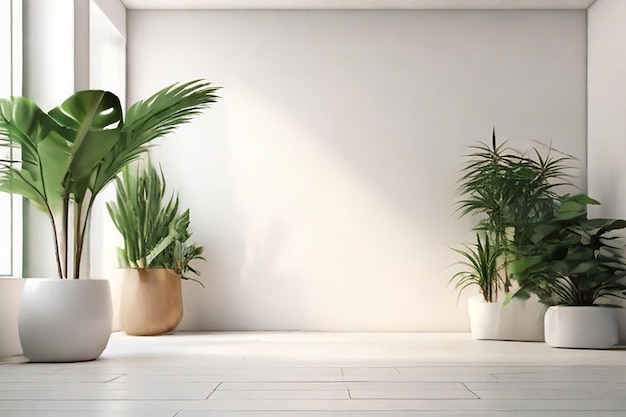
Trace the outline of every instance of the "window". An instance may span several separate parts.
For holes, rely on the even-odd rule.
[[[21,70],[22,56],[21,29],[22,7],[21,0],[0,0],[0,97],[5,97],[21,94]],[[21,197],[0,192],[0,276],[20,276],[22,271],[22,208]],[[0,157],[4,160],[13,160],[19,156],[6,149],[0,149]]]

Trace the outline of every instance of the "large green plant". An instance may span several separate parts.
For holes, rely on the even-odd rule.
[[[184,279],[189,279],[202,284],[199,280],[184,275],[188,272],[200,275],[189,263],[193,260],[199,259],[204,260],[202,256],[203,247],[187,243],[192,234],[189,232],[190,214],[188,209],[181,213],[179,211],[179,198],[173,194],[166,198],[166,182],[162,171],[155,168],[153,164],[147,162],[144,168],[138,165],[134,172],[127,166],[116,180],[117,193],[115,201],[107,203],[107,209],[116,227],[124,239],[124,246],[117,249],[122,266],[139,269],[148,268],[160,268],[173,269]]]
[[[521,248],[517,248],[516,259],[511,265],[511,270],[520,287],[513,297],[527,298],[531,294],[536,294],[541,302],[547,305],[562,305],[585,306],[592,305],[602,297],[626,298],[626,261],[623,256],[625,246],[620,236],[612,232],[626,227],[626,220],[612,219],[587,219],[587,204],[600,205],[597,201],[583,194],[578,194],[564,199],[554,218],[533,224],[532,244]]]
[[[465,164],[461,171],[458,191],[461,196],[458,209],[461,216],[472,215],[478,219],[475,229],[492,235],[494,246],[506,248],[513,242],[519,247],[529,243],[530,235],[530,226],[533,222],[553,217],[558,207],[559,197],[556,190],[558,186],[569,185],[567,172],[570,156],[553,156],[553,150],[550,146],[545,154],[535,147],[527,154],[497,143],[494,129],[491,145],[483,143],[471,147],[472,151],[467,155]],[[504,266],[505,291],[508,292],[511,287],[508,270],[508,254],[504,250],[501,255]]]
[[[86,234],[95,198],[121,171],[127,165],[148,150],[153,140],[166,135],[190,120],[217,99],[216,88],[203,80],[168,86],[148,98],[132,105],[124,116],[118,97],[111,92],[91,90],[77,92],[46,114],[28,97],[13,97],[0,100],[0,146],[20,148],[21,161],[2,161],[0,168],[0,190],[21,195],[46,214],[52,225],[58,276],[62,278],[78,278]],[[69,268],[69,259],[73,259],[73,268]]]
[[[500,274],[503,264],[499,261],[504,251],[504,247],[493,245],[488,234],[484,234],[482,240],[480,232],[476,234],[477,243],[474,245],[464,245],[464,249],[453,248],[453,250],[462,256],[465,260],[459,262],[465,269],[454,274],[449,282],[455,282],[455,289],[459,291],[459,297],[463,290],[471,286],[478,286],[485,302],[496,302],[500,291],[504,285],[504,281]]]

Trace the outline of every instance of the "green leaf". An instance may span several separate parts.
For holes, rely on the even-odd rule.
[[[69,159],[69,168],[65,179],[67,191],[73,193],[73,197],[78,203],[82,202],[89,185],[88,180],[96,170],[120,138],[120,131],[122,124],[122,110],[118,97],[111,93],[99,90],[88,90],[78,92],[71,96],[60,106],[53,109],[49,112],[50,117],[66,128],[65,138],[71,145]]]
[[[21,168],[5,165],[0,172],[0,190],[7,192],[19,194],[30,200],[41,210],[46,213],[57,212],[61,209],[64,191],[63,183],[69,164],[70,145],[65,138],[69,133],[40,109],[32,100],[24,97],[16,97],[0,100],[0,135],[8,138],[11,142],[2,142],[3,146],[15,146],[21,149]]]

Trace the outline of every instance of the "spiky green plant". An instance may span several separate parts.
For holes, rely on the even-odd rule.
[[[115,179],[125,166],[134,161],[147,151],[155,139],[165,136],[194,117],[217,100],[216,88],[201,80],[178,84],[174,84],[131,106],[124,117],[118,97],[114,93],[98,90],[87,90],[74,93],[59,106],[45,113],[28,97],[13,97],[0,100],[0,146],[20,148],[21,161],[0,160],[0,190],[21,195],[47,215],[53,230],[55,254],[58,276],[62,278],[79,278],[84,245],[94,201],[100,192]],[[69,259],[73,259],[73,268],[69,268]],[[73,237],[68,235],[73,229]]]
[[[484,234],[481,240],[481,233],[476,233],[477,244],[473,245],[464,245],[464,249],[453,248],[454,251],[463,256],[465,260],[458,263],[467,268],[453,275],[449,283],[455,282],[455,288],[460,295],[466,288],[473,286],[478,286],[483,297],[486,302],[494,302],[498,301],[498,294],[504,286],[504,281],[500,273],[502,266],[499,260],[505,249],[501,246],[494,245],[491,241],[488,234]]]
[[[184,279],[192,280],[204,285],[196,279],[186,276],[188,272],[200,275],[189,263],[194,260],[205,260],[202,256],[203,247],[186,243],[192,235],[189,231],[190,221],[189,209],[179,213],[179,197],[173,194],[166,196],[166,181],[162,171],[157,169],[148,161],[144,166],[138,165],[133,173],[128,166],[124,168],[121,175],[116,180],[116,199],[106,205],[110,216],[124,240],[124,246],[118,249],[118,256],[123,266],[137,269],[154,268],[172,269]]]
[[[474,229],[482,231],[491,235],[495,246],[507,248],[512,243],[519,247],[530,243],[531,223],[553,217],[556,212],[560,198],[556,188],[562,186],[570,186],[567,171],[572,158],[566,155],[553,156],[554,150],[550,146],[545,154],[535,148],[528,154],[520,152],[506,146],[506,142],[498,145],[494,129],[491,146],[484,143],[471,147],[472,152],[466,156],[466,163],[461,172],[458,191],[462,198],[458,203],[458,211],[461,216],[471,215],[477,217],[477,224]],[[508,292],[511,286],[508,270],[508,251],[503,251],[501,255],[504,266],[505,284],[504,290]]]

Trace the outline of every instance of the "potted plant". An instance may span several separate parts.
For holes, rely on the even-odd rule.
[[[23,294],[19,316],[19,333],[24,354],[32,361],[75,361],[96,359],[106,346],[111,330],[111,302],[108,280],[79,280],[85,242],[94,201],[101,191],[116,178],[123,168],[146,152],[153,140],[166,135],[190,120],[217,99],[215,93],[217,89],[206,82],[200,80],[166,87],[145,100],[133,104],[124,115],[118,97],[111,92],[90,90],[76,92],[46,114],[28,97],[13,97],[0,100],[0,146],[19,148],[21,161],[5,161],[0,167],[0,190],[21,195],[46,215],[51,224],[58,279],[28,279]]]
[[[553,347],[584,348],[609,348],[617,343],[619,335],[616,307],[599,303],[611,298],[626,298],[626,261],[622,255],[625,245],[613,231],[626,228],[626,220],[612,219],[589,219],[587,215],[587,204],[599,205],[599,202],[583,194],[565,197],[554,218],[533,224],[532,245],[516,249],[516,259],[511,265],[512,272],[520,287],[512,296],[525,298],[532,294],[538,295],[540,301],[549,307],[545,317],[545,341]]]
[[[504,282],[500,272],[503,266],[500,260],[504,250],[503,246],[496,246],[492,244],[488,234],[484,234],[481,240],[481,233],[476,233],[477,244],[471,245],[464,245],[464,249],[453,248],[453,250],[462,256],[465,260],[458,262],[466,268],[453,275],[449,283],[455,282],[455,289],[459,291],[459,297],[462,291],[471,286],[478,286],[481,296],[471,297],[468,301],[468,309],[472,339],[497,339],[499,332],[500,304],[497,303],[498,295],[503,290]]]
[[[205,260],[202,256],[203,247],[188,243],[191,235],[188,229],[190,224],[190,214],[188,209],[179,213],[179,197],[172,195],[166,200],[166,182],[162,171],[157,169],[148,161],[143,168],[140,163],[133,172],[127,166],[116,180],[117,193],[115,201],[107,203],[107,209],[116,227],[123,237],[124,246],[118,249],[119,258],[125,270],[123,280],[120,307],[121,328],[129,335],[157,335],[173,330],[181,321],[183,314],[181,279],[192,280],[205,287],[200,281],[185,274],[190,273],[200,275],[189,263],[194,260]]]
[[[530,152],[524,153],[508,147],[505,143],[498,145],[494,129],[491,144],[481,143],[471,147],[472,151],[468,154],[458,182],[459,186],[458,191],[461,197],[457,209],[461,216],[471,216],[476,219],[475,231],[483,231],[492,237],[491,244],[501,249],[498,253],[504,293],[510,292],[514,284],[511,280],[509,266],[512,258],[511,245],[522,246],[529,244],[530,227],[533,222],[553,217],[557,209],[560,198],[556,191],[557,186],[569,185],[567,172],[569,157],[565,155],[554,155],[555,151],[549,145],[546,152],[542,152],[537,148],[532,148]],[[514,302],[501,309],[502,321],[499,339],[516,340],[543,340],[543,307],[537,303],[524,303]]]

